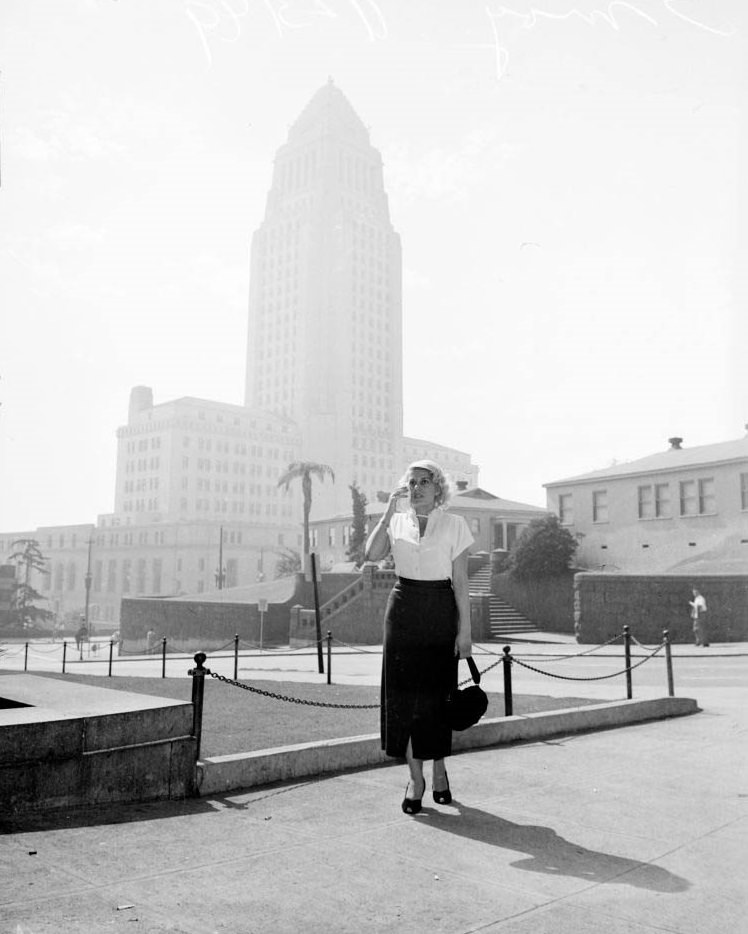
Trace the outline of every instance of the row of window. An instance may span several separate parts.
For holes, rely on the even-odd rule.
[[[716,504],[715,483],[712,476],[685,480],[672,483],[665,482],[642,484],[637,487],[637,515],[639,520],[656,519],[668,519],[676,515],[683,517],[713,515],[717,512]],[[594,523],[605,523],[609,521],[607,489],[592,490],[592,517]],[[559,494],[558,506],[561,525],[574,525],[574,493]],[[748,510],[748,473],[741,473],[740,478],[740,510]]]
[[[126,450],[128,454],[146,451],[149,449],[149,439],[145,438],[138,441],[131,441],[127,443]],[[155,436],[150,438],[150,449],[160,449],[161,445],[161,437]]]

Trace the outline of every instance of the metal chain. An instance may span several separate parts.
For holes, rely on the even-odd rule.
[[[504,658],[500,657],[493,663],[483,670],[479,671],[481,677],[489,671],[497,666]],[[472,677],[470,677],[461,682],[458,683],[458,687],[462,687],[468,684],[472,683]]]
[[[589,677],[577,677],[560,675],[541,670],[530,665],[516,658],[512,657],[512,662],[537,673],[561,680],[580,681],[593,681],[604,680],[620,676],[638,667],[648,661],[660,652],[665,645],[661,643],[651,654],[635,664],[628,667],[622,670],[608,675]]]
[[[283,695],[250,686],[205,669],[206,673],[216,679],[251,692],[274,699],[306,706],[341,709],[379,709],[380,703],[374,704],[361,705],[351,704],[338,704],[316,701]]]

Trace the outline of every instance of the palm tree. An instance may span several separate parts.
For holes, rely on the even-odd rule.
[[[297,479],[301,480],[303,499],[303,542],[304,570],[306,570],[310,551],[309,530],[309,518],[312,501],[312,477],[314,476],[323,481],[328,473],[334,483],[335,478],[333,469],[327,465],[314,462],[301,461],[291,463],[279,479],[277,485],[283,487],[287,491],[291,483]]]

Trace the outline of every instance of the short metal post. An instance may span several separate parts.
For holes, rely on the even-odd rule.
[[[627,699],[632,699],[632,683],[631,660],[631,638],[628,624],[623,626],[623,633],[625,653],[626,684],[627,692]]]
[[[200,754],[203,712],[204,690],[205,675],[210,671],[203,666],[207,656],[203,652],[193,655],[196,667],[187,672],[193,678],[192,691],[193,717],[192,734],[196,742],[196,750],[195,757],[198,761]]]
[[[162,637],[162,679],[166,679],[166,651],[167,641],[166,637]]]
[[[670,697],[674,697],[674,682],[672,661],[671,646],[669,635],[669,630],[665,629],[663,632],[663,638],[665,645],[666,666],[668,686],[668,694]]]
[[[233,676],[234,680],[238,680],[238,663],[239,641],[239,635],[235,633],[234,642],[234,672]]]
[[[28,651],[29,645],[27,641],[25,644],[24,663],[24,672],[28,671],[27,670],[28,654]]]
[[[503,648],[504,655],[502,661],[503,665],[504,687],[504,696],[505,716],[513,716],[513,710],[512,681],[511,669],[512,663],[510,645]]]
[[[331,684],[331,662],[332,634],[329,629],[327,632],[327,685]]]
[[[108,672],[108,676],[111,677],[112,675],[113,650],[114,646],[114,641],[110,639],[109,650],[109,657]]]
[[[63,645],[62,668],[62,672],[64,675],[66,666],[67,642],[63,639]]]

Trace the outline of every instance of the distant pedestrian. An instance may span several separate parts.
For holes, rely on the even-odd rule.
[[[692,590],[694,599],[688,602],[691,608],[691,615],[695,646],[709,647],[706,616],[707,612],[707,604],[705,599],[698,589],[694,588]]]
[[[75,633],[75,647],[80,652],[83,647],[83,643],[88,641],[88,630],[85,623],[81,623]]]

